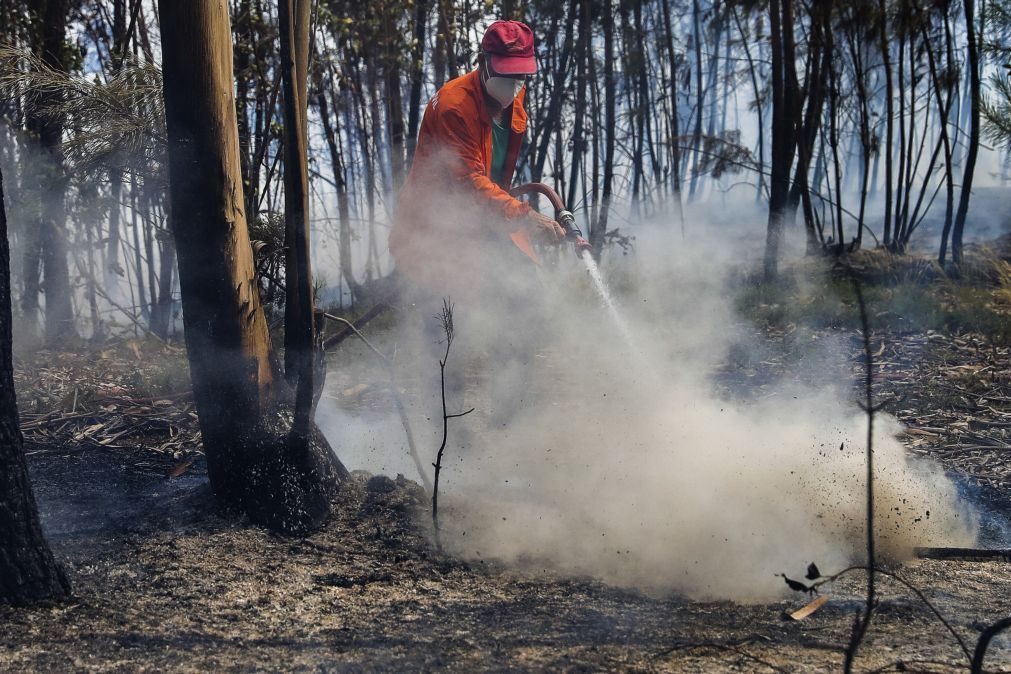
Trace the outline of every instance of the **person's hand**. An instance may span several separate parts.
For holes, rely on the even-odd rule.
[[[565,231],[555,220],[536,211],[532,210],[527,215],[530,228],[538,239],[545,243],[557,244],[562,242],[565,237]]]
[[[592,251],[592,245],[588,240],[581,236],[577,236],[575,239],[574,244],[576,251],[578,257],[583,251]]]

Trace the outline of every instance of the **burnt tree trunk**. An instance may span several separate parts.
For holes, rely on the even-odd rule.
[[[340,273],[350,292],[353,307],[359,287],[354,278],[352,269],[350,208],[345,165],[339,138],[339,115],[331,113],[322,81],[321,79],[316,88],[316,95],[321,121],[330,156],[335,188],[337,193],[339,228],[338,238]],[[335,100],[335,110],[338,105]]]
[[[115,291],[123,271],[119,261],[121,242],[120,225],[123,172],[116,167],[109,170],[110,195],[110,208],[108,218],[108,231],[105,276],[106,291],[118,300],[119,298]],[[126,0],[115,0],[113,14],[113,43],[114,61],[121,63],[127,51],[126,36]]]
[[[384,4],[382,11],[383,18],[382,57],[388,123],[390,132],[390,155],[393,192],[398,191],[403,183],[406,171],[405,148],[405,127],[403,111],[400,69],[400,54],[402,48],[397,39],[396,17],[389,4]]]
[[[3,192],[3,177],[0,171],[0,601],[17,605],[48,599],[60,599],[70,595],[70,586],[54,558],[42,533],[34,497],[28,475],[19,423],[13,377],[11,292],[10,285],[10,255]]]
[[[886,134],[884,155],[885,161],[885,196],[883,233],[882,242],[885,247],[890,247],[892,234],[891,206],[893,198],[893,154],[894,132],[894,92],[893,75],[891,65],[891,45],[888,32],[888,14],[886,0],[879,0],[879,38],[883,69],[885,76]]]
[[[39,306],[39,291],[45,296],[45,337],[50,341],[76,336],[67,255],[67,245],[65,201],[67,181],[64,171],[61,144],[63,132],[62,123],[44,115],[32,113],[28,121],[29,130],[39,143],[40,152],[36,163],[33,189],[37,190],[37,227],[30,229],[25,261],[25,293],[21,304],[29,318],[35,318]],[[41,36],[37,46],[38,56],[54,70],[65,71],[66,27],[68,8],[67,0],[47,0],[41,12]],[[39,96],[38,110],[49,108],[60,94],[45,90]]]
[[[166,230],[158,232],[161,253],[160,258],[160,271],[158,275],[157,296],[152,287],[152,315],[150,325],[152,332],[159,337],[164,339],[168,337],[171,320],[172,298],[171,299],[172,282],[175,265],[175,246],[170,233],[170,216],[166,221]]]
[[[312,419],[312,405],[314,385],[314,353],[315,335],[313,315],[314,307],[311,265],[309,257],[309,192],[307,154],[307,77],[308,76],[310,0],[280,0],[279,17],[284,120],[284,156],[286,280],[285,327],[285,374],[296,390],[296,407],[292,438],[307,438]]]
[[[608,218],[613,194],[616,121],[616,88],[614,66],[615,59],[614,48],[614,23],[611,0],[605,0],[601,17],[604,40],[604,86],[605,90],[604,153],[603,180],[601,203],[598,219],[590,231],[590,241],[594,258],[599,260],[602,252],[608,224]]]
[[[955,215],[951,236],[951,248],[952,262],[957,270],[963,262],[963,234],[967,216],[979,146],[981,118],[981,106],[980,48],[977,44],[975,6],[975,0],[964,0],[964,7],[966,26],[970,97],[970,127],[967,153],[964,166],[960,197]]]
[[[794,161],[798,89],[797,85],[793,30],[792,2],[788,0],[772,0],[769,5],[770,19],[770,45],[772,53],[772,128],[769,214],[764,262],[764,272],[767,280],[773,280],[778,274],[778,261],[785,214],[787,210],[790,186],[790,171]]]
[[[421,97],[424,74],[424,59],[425,39],[428,8],[428,0],[416,0],[415,4],[414,31],[414,45],[412,51],[410,69],[410,79],[411,85],[409,97],[409,105],[407,139],[407,164],[409,165],[413,159],[417,141],[417,135],[421,114]]]
[[[272,367],[268,329],[259,296],[243,203],[238,137],[232,88],[232,56],[227,2],[221,0],[159,1],[169,159],[170,205],[177,256],[187,350],[212,489],[221,504],[249,515],[253,521],[284,532],[303,532],[320,526],[329,514],[331,502],[347,472],[314,426],[311,441],[300,448],[289,447],[287,439],[291,424],[292,395]]]

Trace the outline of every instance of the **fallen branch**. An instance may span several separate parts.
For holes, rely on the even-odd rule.
[[[354,324],[343,318],[327,313],[323,313],[324,318],[343,324],[371,350],[380,360],[387,372],[391,394],[406,435],[410,454],[415,464],[424,487],[428,492],[432,492],[433,486],[425,470],[416,446],[413,432],[397,384],[395,372],[390,360],[362,334]]]
[[[1011,562],[1011,549],[989,549],[946,547],[918,547],[914,549],[914,553],[917,558],[945,561],[1006,561]]]
[[[349,337],[354,335],[366,324],[386,311],[392,308],[391,305],[385,302],[380,302],[372,307],[353,322],[352,327],[346,327],[340,332],[326,339],[323,343],[323,349],[328,350],[338,345]]]

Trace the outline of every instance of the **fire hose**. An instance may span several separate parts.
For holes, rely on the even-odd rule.
[[[532,182],[513,188],[509,193],[515,197],[531,193],[538,193],[544,195],[555,209],[555,219],[565,232],[565,240],[573,244],[577,258],[582,262],[592,282],[592,285],[615,325],[633,353],[639,352],[627,325],[620,315],[609,292],[591,253],[593,247],[583,236],[576,223],[574,216],[566,207],[557,192],[544,183]]]
[[[565,206],[561,198],[556,191],[546,184],[539,182],[531,182],[516,187],[510,190],[510,194],[515,197],[532,193],[538,193],[546,197],[555,210],[555,219],[565,232],[565,240],[573,244],[577,257],[582,257],[584,253],[588,253],[592,250],[592,246],[584,237],[577,225],[573,214]]]

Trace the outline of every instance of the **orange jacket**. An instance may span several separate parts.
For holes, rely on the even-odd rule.
[[[494,254],[496,240],[505,241],[510,237],[516,246],[536,260],[530,246],[524,219],[531,207],[508,194],[527,123],[523,102],[525,90],[521,91],[512,104],[509,138],[501,183],[491,181],[492,137],[490,116],[481,84],[479,71],[475,70],[445,84],[429,102],[424,115],[411,168],[400,195],[389,242],[390,250],[399,270],[412,281],[440,292],[455,286],[468,286],[487,274],[487,255]]]

